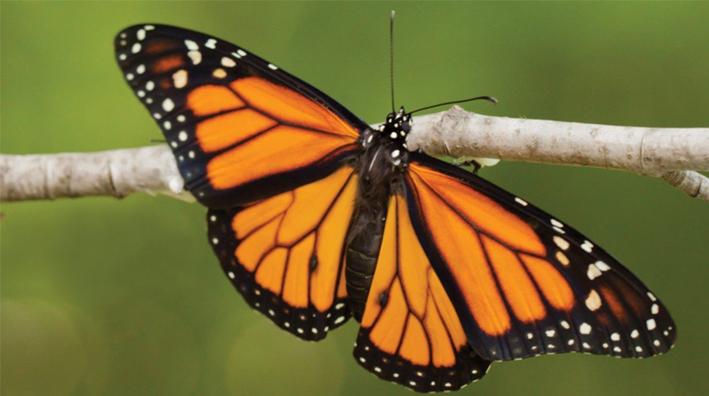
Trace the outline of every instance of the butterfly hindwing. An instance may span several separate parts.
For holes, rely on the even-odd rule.
[[[486,373],[490,363],[478,357],[468,344],[465,333],[451,302],[419,243],[410,220],[405,198],[397,194],[390,198],[382,242],[375,270],[354,352],[354,356],[361,365],[382,379],[395,382],[420,392],[445,391],[456,390],[480,378]]]
[[[328,332],[346,322],[350,315],[344,278],[343,260],[345,237],[354,205],[357,177],[352,168],[346,166],[325,178],[315,182],[252,204],[232,209],[210,209],[207,216],[209,241],[218,257],[225,273],[250,306],[262,313],[283,329],[303,339],[315,341],[324,338]]]
[[[539,209],[466,171],[430,157],[412,153],[413,160],[408,169],[405,184],[413,224],[426,252],[455,306],[472,347],[484,358],[491,360],[508,360],[548,353],[579,352],[626,357],[647,357],[668,351],[677,336],[674,324],[665,307],[642,283],[616,260],[586,237]]]
[[[186,187],[204,205],[214,208],[225,208],[262,199],[319,179],[337,169],[343,160],[353,155],[360,131],[367,126],[343,107],[321,92],[268,62],[230,43],[196,32],[164,25],[135,25],[118,34],[115,43],[117,60],[128,83],[159,125],[173,151]]]

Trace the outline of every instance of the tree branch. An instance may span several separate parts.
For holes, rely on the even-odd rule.
[[[70,153],[39,155],[0,155],[0,202],[14,201],[52,199],[64,197],[109,196],[120,198],[139,192],[154,194],[161,193],[189,201],[194,201],[193,197],[183,189],[184,184],[177,168],[176,162],[169,148],[165,145],[131,149],[125,149],[91,153]]]
[[[448,111],[416,117],[408,142],[409,150],[420,148],[431,155],[448,155],[455,158],[482,157],[556,164],[587,166],[629,171],[638,174],[659,177],[691,196],[709,201],[709,179],[695,171],[709,171],[709,128],[659,128],[627,127],[486,116],[465,111],[455,106]],[[0,202],[87,196],[108,196],[121,197],[137,192],[162,193],[188,200],[192,198],[183,189],[183,181],[178,172],[174,158],[167,145],[84,154],[26,155],[0,155]]]

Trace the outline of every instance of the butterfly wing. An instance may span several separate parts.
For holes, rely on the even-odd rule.
[[[230,43],[196,32],[164,25],[138,25],[123,30],[115,39],[116,57],[128,84],[158,123],[174,153],[187,187],[203,205],[216,208],[226,208],[272,196],[327,176],[353,155],[360,132],[367,125],[326,95],[266,61]]]
[[[268,62],[234,45],[204,34],[165,25],[137,25],[120,32],[115,41],[116,57],[127,81],[137,96],[157,121],[174,153],[186,187],[208,208],[208,235],[225,273],[250,306],[264,314],[282,328],[305,340],[319,340],[350,317],[343,271],[343,244],[355,201],[356,175],[350,164],[358,150],[357,139],[367,125],[326,95]]]
[[[410,219],[406,199],[397,193],[390,198],[381,247],[353,355],[361,365],[382,379],[395,382],[420,392],[447,391],[456,390],[480,378],[486,373],[490,363],[478,357],[468,344],[465,333],[451,302],[419,243]]]
[[[209,240],[226,274],[251,307],[261,312],[280,327],[303,339],[314,341],[324,338],[328,332],[344,323],[350,316],[343,270],[345,236],[354,207],[357,177],[352,167],[345,166],[324,179],[249,205],[228,209],[210,209],[207,216]]]
[[[675,326],[667,310],[648,288],[616,260],[586,237],[537,208],[468,172],[425,155],[414,153],[404,181],[413,225],[430,260],[453,302],[471,344],[480,356],[489,360],[509,360],[549,353],[576,352],[640,358],[667,352],[676,339]]]

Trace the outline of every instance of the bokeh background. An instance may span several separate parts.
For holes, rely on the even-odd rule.
[[[396,100],[410,108],[476,95],[495,95],[501,102],[495,107],[479,102],[464,107],[490,115],[654,127],[709,127],[709,3],[407,3],[3,2],[1,18],[2,154],[85,152],[150,145],[161,133],[127,87],[113,60],[112,38],[122,27],[141,22],[167,23],[202,31],[239,44],[329,93],[367,121],[380,122],[389,109],[388,14],[396,8]],[[120,200],[97,198],[4,204],[0,245],[2,272],[2,396],[49,395],[410,395],[405,389],[379,380],[359,367],[350,355],[357,328],[353,322],[316,344],[302,342],[251,311],[227,282],[206,240],[203,207],[168,198],[143,195]],[[622,260],[661,297],[671,311],[680,331],[676,348],[668,355],[640,361],[581,355],[558,355],[493,365],[486,379],[461,391],[460,395],[707,395],[706,352],[709,348],[709,203],[692,200],[659,180],[615,171],[507,162],[483,171],[482,175],[575,226]]]

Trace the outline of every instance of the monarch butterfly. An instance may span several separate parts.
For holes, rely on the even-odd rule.
[[[491,362],[520,359],[543,354],[574,352],[641,358],[668,352],[676,338],[675,326],[665,307],[635,276],[588,238],[538,208],[467,171],[422,153],[407,151],[406,139],[414,119],[402,108],[389,114],[379,129],[372,128],[330,97],[272,64],[232,44],[201,33],[164,25],[137,25],[120,32],[115,41],[116,56],[126,80],[159,125],[173,151],[186,187],[207,208],[208,238],[228,278],[249,304],[283,329],[304,340],[318,341],[352,317],[361,324],[353,352],[358,363],[377,376],[420,392],[457,390],[487,374]]]

